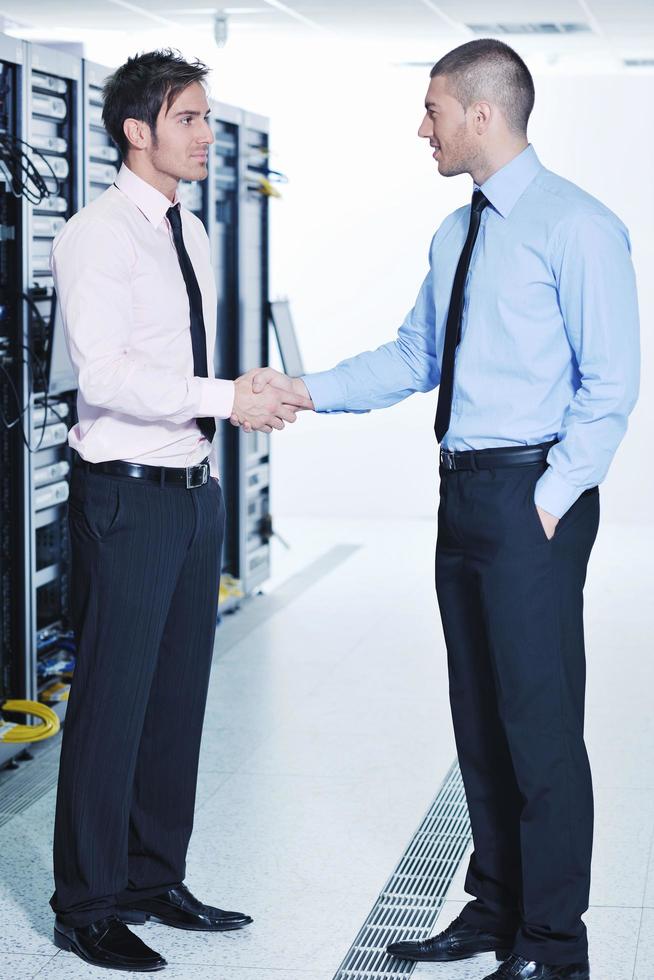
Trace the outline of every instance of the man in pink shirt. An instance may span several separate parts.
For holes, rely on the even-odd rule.
[[[169,50],[132,57],[108,79],[104,92],[103,121],[125,160],[114,185],[71,219],[54,241],[51,264],[71,357],[78,374],[78,419],[67,439],[74,452],[69,503],[72,574],[71,609],[78,650],[62,745],[54,844],[56,945],[97,966],[138,971],[163,969],[166,959],[143,943],[125,924],[154,920],[178,928],[213,931],[242,928],[251,917],[202,904],[184,885],[186,852],[192,828],[200,740],[215,633],[225,511],[212,444],[217,418],[227,419],[234,411],[261,432],[284,428],[310,400],[273,389],[254,395],[249,376],[232,381],[213,377],[217,303],[207,235],[199,219],[179,206],[178,181],[206,179],[208,147],[213,142],[202,62],[190,64]]]

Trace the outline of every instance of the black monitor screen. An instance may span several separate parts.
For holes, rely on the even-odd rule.
[[[288,299],[270,302],[270,316],[274,326],[283,366],[285,373],[291,377],[299,377],[305,373],[291,314]]]

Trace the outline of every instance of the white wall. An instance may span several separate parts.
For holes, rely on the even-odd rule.
[[[443,217],[470,197],[470,178],[440,178],[426,144],[416,136],[429,70],[392,67],[372,50],[299,43],[281,48],[253,38],[248,44],[232,44],[217,54],[210,43],[183,47],[186,55],[197,54],[214,64],[213,95],[272,116],[272,165],[289,174],[282,201],[272,201],[273,229],[271,262],[272,292],[289,295],[308,371],[326,369],[342,358],[391,339],[413,301],[427,266],[427,251],[431,236]],[[529,134],[543,163],[597,195],[626,222],[631,231],[640,290],[644,365],[642,394],[627,435],[602,490],[603,514],[611,520],[651,521],[650,492],[652,473],[649,432],[654,418],[651,378],[654,259],[651,111],[654,75],[568,76],[549,74],[536,77],[537,101]],[[433,516],[437,502],[437,455],[432,426],[437,394],[433,392],[366,416],[306,416],[274,437],[275,515],[396,516]],[[114,60],[124,57],[118,45],[111,54]]]

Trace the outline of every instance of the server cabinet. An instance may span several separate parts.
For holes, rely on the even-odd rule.
[[[268,174],[269,123],[266,118],[244,111],[239,134],[239,296],[240,318],[239,343],[239,373],[268,364],[268,196],[265,191],[263,178]],[[270,540],[272,529],[269,507],[270,497],[270,436],[265,433],[244,434],[239,430],[239,528],[239,568],[245,591],[250,593],[270,575]]]
[[[22,204],[12,187],[12,180],[4,158],[22,131],[21,117],[24,49],[22,42],[0,35],[0,138],[3,144],[3,161],[0,167],[0,404],[2,412],[0,438],[0,700],[24,697],[31,686],[31,674],[28,668],[26,623],[24,613],[24,582],[29,573],[29,564],[26,560],[24,543],[28,538],[22,513],[25,488],[23,428],[28,429],[25,417],[20,418],[25,385],[23,338],[23,311],[19,285],[22,281]],[[0,742],[0,765],[15,753],[15,747]]]
[[[68,636],[69,545],[66,506],[70,458],[66,437],[74,405],[74,392],[48,387],[53,325],[53,284],[48,262],[54,235],[81,205],[80,130],[81,60],[62,52],[0,36],[3,132],[17,140],[12,151],[23,150],[22,179],[12,181],[5,163],[0,190],[0,315],[3,365],[2,492],[2,696],[46,700],[53,680],[42,667],[60,641]],[[20,749],[0,742],[0,764]],[[66,704],[60,701],[51,704],[62,716]],[[26,177],[26,166],[32,167],[33,178]]]
[[[268,173],[268,120],[223,103],[213,102],[211,106],[214,141],[209,157],[208,187],[210,203],[207,227],[210,239],[217,291],[217,337],[214,366],[216,377],[234,378],[248,370],[268,364],[268,197],[264,192],[261,178]],[[217,426],[216,449],[227,512],[226,534],[223,552],[223,571],[238,579],[245,594],[251,594],[270,574],[269,542],[271,531],[269,508],[269,436],[264,433],[245,435],[226,420]]]
[[[106,78],[111,70],[104,66],[84,60],[82,73],[83,83],[83,180],[84,184],[83,205],[89,204],[113,183],[117,175],[120,164],[120,154],[104,127],[102,119],[102,89]]]
[[[25,377],[25,403],[29,405],[31,449],[24,452],[25,493],[24,497],[26,574],[24,584],[25,645],[29,678],[25,696],[45,701],[63,717],[67,686],[56,673],[44,668],[68,630],[70,562],[67,517],[68,481],[71,465],[71,451],[67,442],[68,429],[74,420],[75,390],[50,385],[48,376],[55,314],[53,283],[49,263],[52,241],[62,226],[81,207],[83,196],[81,59],[47,47],[24,44],[23,132],[27,144],[40,152],[32,158],[50,193],[35,203],[23,198],[23,282],[25,343],[43,369]]]
[[[215,377],[232,379],[238,375],[239,328],[240,319],[239,314],[238,220],[239,216],[239,128],[242,117],[241,109],[214,102],[211,106],[214,141],[209,156],[209,173],[208,180],[211,204],[207,228],[210,239],[217,294],[217,333],[214,357]],[[215,448],[226,509],[226,530],[223,548],[223,570],[235,578],[240,578],[239,557],[239,483],[238,466],[239,448],[238,431],[227,421],[218,420],[215,441]]]

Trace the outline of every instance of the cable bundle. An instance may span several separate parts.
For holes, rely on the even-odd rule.
[[[21,409],[18,391],[11,376],[4,365],[0,361],[0,369],[3,373],[13,395],[18,413],[14,419],[8,420],[0,406],[0,422],[8,431],[17,425],[21,425],[21,436],[24,444],[30,453],[36,452],[41,448],[49,413],[51,413],[62,422],[67,421],[58,414],[55,408],[49,404],[48,386],[46,376],[45,366],[31,346],[23,344],[20,346],[29,353],[30,358],[21,357],[21,362],[27,364],[30,375],[30,386],[34,389],[34,377],[32,371],[32,360],[36,367],[43,390],[44,410],[44,416],[41,428],[41,433],[37,446],[32,446],[30,438],[26,434],[22,421],[24,416],[28,410],[29,404]],[[43,331],[48,333],[49,327],[34,300],[28,293],[22,293],[22,298],[28,303],[33,313],[40,319]]]
[[[35,742],[49,738],[56,734],[60,728],[59,718],[53,710],[40,703],[28,700],[7,700],[0,706],[3,710],[9,712],[17,712],[36,717],[42,719],[42,724],[35,726],[17,724],[3,721],[0,711],[0,742],[17,743]]]
[[[37,206],[46,197],[58,193],[60,184],[47,158],[25,141],[14,135],[5,132],[0,134],[0,161],[4,166],[10,179],[11,190],[15,197],[25,196],[32,205]],[[30,153],[39,157],[44,162],[56,184],[55,192],[50,191],[44,178],[34,165]],[[22,147],[27,147],[28,152]]]

